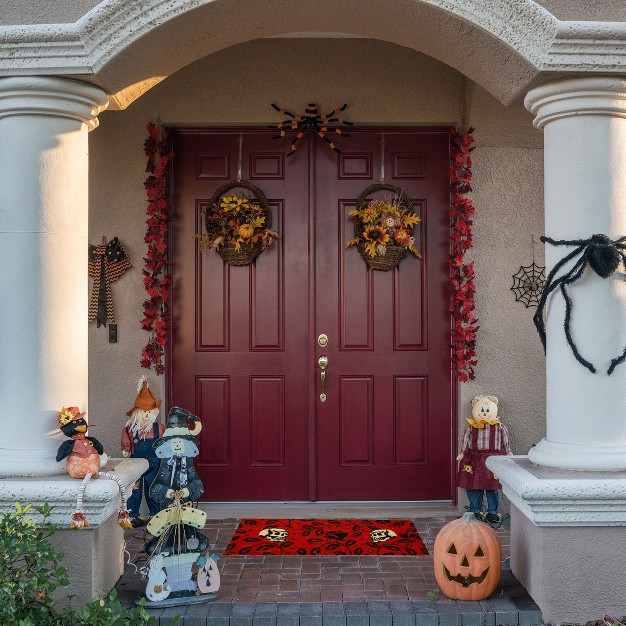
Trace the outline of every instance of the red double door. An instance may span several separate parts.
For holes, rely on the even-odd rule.
[[[423,129],[354,130],[338,154],[313,135],[300,141],[295,155],[287,157],[289,141],[272,140],[273,131],[179,130],[174,136],[172,251],[173,261],[172,335],[169,374],[170,404],[185,407],[202,418],[200,457],[195,461],[205,487],[205,500],[452,500],[453,392],[450,369],[448,256],[449,244],[449,152],[447,131]],[[237,177],[240,165],[242,176],[263,190],[269,201],[280,240],[248,267],[229,267],[213,250],[200,254],[193,235],[203,229],[202,210],[216,188]],[[354,236],[350,210],[365,187],[380,181],[382,156],[386,182],[405,188],[422,220],[416,228],[417,243],[424,259],[408,256],[395,271],[369,271],[356,248],[346,248],[345,242]],[[321,384],[318,358],[326,354],[326,402],[320,402]],[[325,348],[317,342],[322,333],[328,338]]]

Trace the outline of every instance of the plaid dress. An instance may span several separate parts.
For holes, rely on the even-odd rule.
[[[463,437],[461,449],[463,456],[460,461],[457,477],[457,485],[467,490],[501,490],[501,485],[496,475],[487,468],[485,461],[489,456],[511,454],[508,429],[502,424],[485,424],[484,428],[477,428],[471,425],[466,428]]]

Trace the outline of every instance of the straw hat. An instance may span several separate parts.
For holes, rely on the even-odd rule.
[[[161,400],[155,401],[154,397],[149,388],[147,380],[143,375],[138,382],[138,394],[135,400],[134,406],[125,414],[130,417],[134,410],[138,409],[146,411],[149,411],[160,408],[162,402]]]

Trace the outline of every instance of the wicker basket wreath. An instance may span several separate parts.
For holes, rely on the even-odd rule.
[[[347,246],[356,246],[367,265],[373,269],[387,271],[396,268],[409,251],[421,259],[421,253],[414,247],[415,239],[413,235],[415,225],[422,220],[413,211],[411,199],[401,187],[383,183],[369,185],[358,197],[355,209],[348,213],[354,220],[354,230],[355,238],[348,241]],[[393,192],[393,198],[377,199],[368,199],[370,195],[381,191]]]
[[[207,248],[213,249],[229,264],[235,266],[244,266],[249,264],[279,236],[271,228],[272,216],[268,201],[262,190],[246,180],[226,182],[218,188],[208,202],[204,210],[206,234],[194,235],[199,242],[201,251]],[[248,190],[252,195],[228,193],[241,188]]]

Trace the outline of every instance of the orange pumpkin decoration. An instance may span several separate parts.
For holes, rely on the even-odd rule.
[[[461,518],[453,521],[443,527],[436,537],[434,545],[434,560],[435,576],[439,587],[444,595],[450,598],[460,600],[478,600],[485,599],[492,595],[500,580],[502,553],[501,544],[494,530],[486,524],[476,519],[473,513],[465,513]]]
[[[239,234],[245,241],[254,235],[254,228],[252,225],[248,224],[242,224],[239,228]]]

